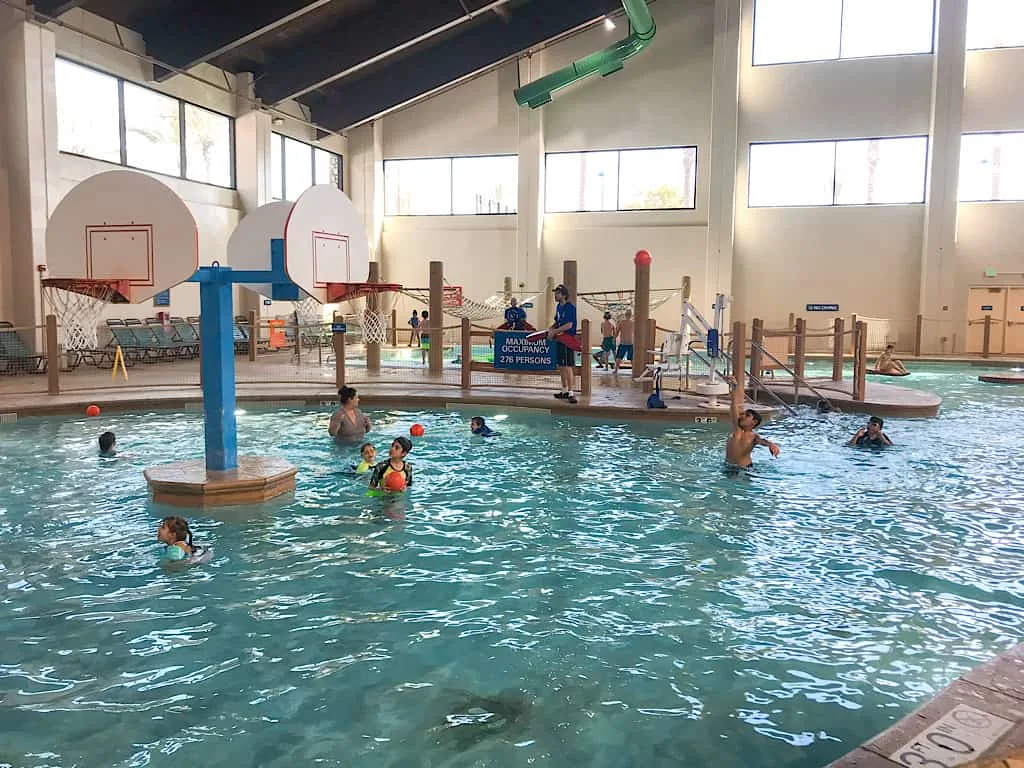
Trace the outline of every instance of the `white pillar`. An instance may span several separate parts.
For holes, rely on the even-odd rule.
[[[953,305],[964,305],[955,295],[957,267],[955,250],[960,151],[963,109],[966,44],[967,0],[940,0],[937,4],[937,33],[933,66],[931,114],[919,305],[918,311],[929,318],[937,318],[940,322],[925,322],[923,348],[930,351],[939,349],[939,337],[952,338],[953,330],[963,325],[963,318],[954,317]],[[964,347],[961,339],[957,349]]]
[[[384,216],[383,153],[383,121],[375,121],[352,131],[348,136],[347,176],[349,197],[362,216],[364,227],[369,241],[370,259],[381,263],[381,279],[385,282],[392,281],[395,277],[389,269],[382,246],[382,236]]]
[[[57,187],[58,171],[55,89],[55,44],[53,31],[25,21],[13,21],[0,35],[0,93],[3,99],[0,114],[0,153],[7,180],[6,185],[8,252],[0,244],[0,261],[6,261],[6,269],[0,271],[5,283],[3,302],[7,318],[17,325],[42,325],[44,313],[40,305],[37,266],[46,262],[45,236],[48,217],[57,201],[51,200],[50,191]]]
[[[738,139],[740,33],[743,0],[715,0],[715,13],[712,80],[711,140],[709,170],[710,189],[706,257],[706,283],[703,297],[696,297],[702,307],[711,308],[717,292],[731,293],[733,258]],[[702,165],[698,157],[698,168]]]
[[[518,142],[518,183],[516,245],[515,258],[511,273],[514,285],[524,281],[528,289],[543,288],[545,281],[542,273],[542,245],[544,218],[544,177],[545,145],[543,125],[544,109],[531,109],[518,106],[516,115]],[[541,54],[535,54],[531,57],[523,57],[518,61],[520,82],[527,83],[541,76]],[[533,321],[539,328],[550,324],[550,319],[542,318],[543,322]],[[543,307],[543,297],[539,297],[538,308]]]

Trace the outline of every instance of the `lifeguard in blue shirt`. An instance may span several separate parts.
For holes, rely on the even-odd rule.
[[[556,364],[559,370],[563,390],[553,396],[557,399],[565,400],[575,405],[578,401],[573,392],[576,360],[576,346],[577,314],[575,305],[570,302],[568,289],[563,283],[554,288],[554,296],[558,303],[555,312],[554,324],[548,329],[547,336],[554,341]]]

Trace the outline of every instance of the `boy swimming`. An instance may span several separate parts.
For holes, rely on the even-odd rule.
[[[753,448],[759,445],[768,447],[772,457],[777,457],[780,452],[779,447],[771,441],[761,437],[753,430],[761,424],[762,419],[759,413],[753,409],[740,410],[733,399],[730,412],[734,427],[727,441],[726,450],[726,461],[728,466],[733,469],[748,469],[753,467],[751,456]],[[733,380],[732,387],[737,386]]]
[[[867,426],[860,429],[847,444],[851,446],[878,448],[892,446],[892,442],[882,430],[884,423],[880,417],[872,416],[869,420]]]
[[[106,431],[100,435],[98,439],[99,451],[99,456],[105,458],[113,458],[117,456],[116,443],[116,438],[114,433],[110,431]]]
[[[493,430],[486,424],[483,417],[478,416],[471,419],[470,426],[472,434],[486,437],[497,436],[501,433]]]
[[[398,472],[404,474],[406,488],[411,487],[413,479],[412,466],[403,460],[411,450],[412,444],[408,438],[400,436],[393,441],[389,449],[389,457],[387,461],[381,462],[374,466],[369,482],[369,489],[382,491],[386,490],[386,479],[390,474]]]
[[[353,465],[353,469],[357,474],[362,474],[370,471],[374,464],[376,457],[375,447],[370,443],[364,443],[360,448],[360,454],[361,460],[358,464]]]

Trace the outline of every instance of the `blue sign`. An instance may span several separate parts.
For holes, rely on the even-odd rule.
[[[524,332],[495,331],[494,368],[499,369],[527,371],[547,371],[556,369],[552,344],[545,336],[535,340],[526,340],[529,334]]]
[[[343,322],[336,322],[331,325],[333,335],[334,334],[343,334],[347,333],[347,324]]]
[[[153,298],[153,307],[166,307],[170,306],[170,290],[166,290],[156,294]]]
[[[534,304],[531,302],[526,302],[520,305],[523,309],[530,309],[534,308]]]
[[[839,304],[819,304],[806,304],[806,311],[811,312],[839,312]]]
[[[993,311],[993,305],[982,305],[981,310],[990,312]]]

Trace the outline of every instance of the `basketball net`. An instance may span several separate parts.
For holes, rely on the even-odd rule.
[[[398,297],[398,293],[391,290],[373,292],[372,297],[365,295],[342,302],[346,309],[345,315],[355,317],[361,328],[362,340],[364,344],[388,344],[390,337],[390,318]]]
[[[115,292],[114,286],[93,283],[89,288],[95,295],[80,293],[50,286],[44,286],[43,291],[50,312],[56,316],[58,323],[58,337],[60,346],[66,350],[93,350],[98,348],[98,335],[97,328],[106,306]]]
[[[301,300],[293,302],[293,308],[296,314],[298,321],[302,326],[311,325],[318,325],[322,324],[322,314],[320,302],[311,297],[307,297]]]

